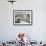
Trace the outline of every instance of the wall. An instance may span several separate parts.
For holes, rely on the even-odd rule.
[[[44,40],[42,41],[46,40],[46,1],[44,0],[17,0],[16,3],[15,2],[13,6],[10,2],[9,2],[6,0],[0,0],[0,40],[12,40],[10,39],[14,40],[15,40],[15,39],[17,36],[18,32],[26,32],[31,34],[31,38],[34,40],[41,41],[39,40]],[[33,10],[33,25],[31,26],[14,26],[13,23],[13,9],[16,10]]]

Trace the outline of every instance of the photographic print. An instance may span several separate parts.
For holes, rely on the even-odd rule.
[[[19,25],[17,24],[23,25],[28,24],[26,25],[30,24],[31,26],[32,22],[32,10],[13,10],[13,24],[16,25],[16,24]]]

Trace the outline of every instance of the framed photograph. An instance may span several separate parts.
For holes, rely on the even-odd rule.
[[[32,10],[13,10],[13,24],[16,25],[32,25]]]

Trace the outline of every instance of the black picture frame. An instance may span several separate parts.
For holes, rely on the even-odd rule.
[[[33,11],[31,10],[13,10],[13,25],[32,25],[33,23]],[[25,21],[26,22],[19,22],[21,21]],[[26,19],[26,17],[27,17],[27,18]],[[24,20],[24,19],[25,19],[26,20]]]

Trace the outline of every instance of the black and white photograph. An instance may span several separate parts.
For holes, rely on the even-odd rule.
[[[18,24],[22,25],[21,24],[23,25],[24,24],[32,24],[32,10],[13,10],[13,24],[16,24],[14,25]]]

